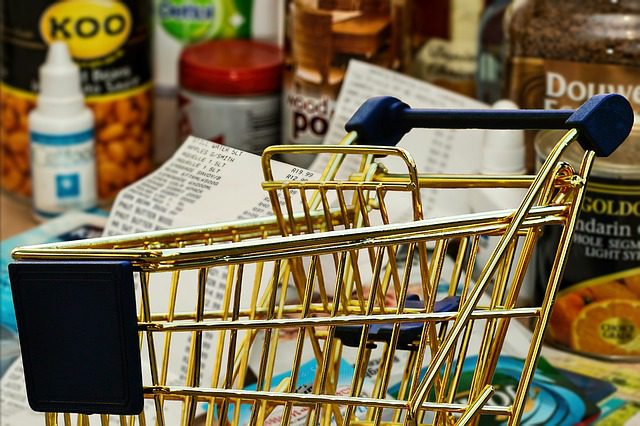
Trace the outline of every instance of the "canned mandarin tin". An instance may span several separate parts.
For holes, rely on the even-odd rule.
[[[636,128],[622,146],[610,157],[596,159],[587,188],[580,216],[575,231],[563,280],[554,306],[547,336],[552,343],[582,354],[614,360],[640,360],[640,129]],[[543,295],[545,283],[553,263],[552,252],[546,248],[557,246],[559,232],[551,226],[543,232],[536,256],[536,290],[539,297]],[[538,159],[544,158],[563,133],[556,131],[545,131],[537,136],[535,143]],[[582,149],[574,144],[563,159],[577,168]]]

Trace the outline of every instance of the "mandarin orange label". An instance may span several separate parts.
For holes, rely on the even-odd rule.
[[[562,291],[556,301],[550,322],[550,337],[558,343],[579,352],[594,354],[616,356],[640,356],[640,267],[629,270],[580,283]]]
[[[579,218],[574,233],[560,290],[553,309],[548,332],[549,339],[556,344],[583,354],[605,357],[640,359],[640,181],[633,179],[616,179],[597,176],[590,177]],[[544,233],[539,243],[537,261],[539,269],[538,294],[546,288],[546,282],[553,260],[546,255],[557,242],[556,230],[549,227]],[[637,141],[631,137],[626,143]]]

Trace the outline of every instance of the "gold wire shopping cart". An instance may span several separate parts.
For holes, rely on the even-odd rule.
[[[502,416],[511,426],[520,422],[594,155],[608,155],[627,137],[634,119],[627,100],[617,95],[596,96],[577,111],[414,111],[392,97],[367,101],[350,122],[344,146],[273,147],[264,154],[265,190],[270,194],[274,217],[139,234],[17,248],[10,272],[29,402],[34,411],[44,411],[47,425],[72,424],[72,413],[79,413],[77,424],[89,424],[92,414],[98,414],[100,424],[192,424],[199,419],[206,424],[414,425],[477,424],[481,415]],[[569,128],[535,176],[432,176],[419,174],[409,152],[381,144],[395,144],[411,127]],[[425,188],[529,187],[518,209],[425,220],[420,189]],[[534,333],[512,404],[491,404],[493,375],[510,322],[514,318],[533,318]],[[542,304],[517,308],[516,300],[537,239],[547,225],[563,228]],[[300,182],[274,180],[270,166],[271,156],[283,151],[334,155],[320,179]],[[500,240],[475,284],[471,279],[481,236],[500,236]],[[577,139],[586,151],[579,171],[559,160],[564,150]],[[476,352],[473,380],[460,401],[460,378],[467,353]],[[349,156],[357,156],[362,167],[348,179],[338,179],[340,168]],[[397,157],[406,173],[390,173],[375,160],[380,156]],[[410,222],[394,218],[389,204],[410,206]],[[442,289],[445,256],[455,259]],[[347,146],[358,138],[373,146]]]

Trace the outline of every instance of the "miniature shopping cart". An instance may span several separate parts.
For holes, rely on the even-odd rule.
[[[70,424],[76,412],[78,424],[88,424],[96,416],[100,424],[258,424],[307,425],[476,424],[482,416],[500,417],[511,426],[520,422],[592,162],[596,155],[607,156],[628,136],[634,117],[627,101],[619,95],[596,96],[576,111],[415,111],[393,97],[368,100],[347,124],[348,134],[342,146],[271,147],[263,157],[266,190],[275,216],[204,226],[18,248],[10,272],[29,402],[33,410],[46,412],[47,425]],[[535,176],[433,176],[419,173],[410,154],[394,145],[413,127],[568,129]],[[424,217],[423,189],[472,187],[530,188],[517,209],[429,219]],[[494,371],[512,319],[532,318],[534,332],[513,400],[507,405],[492,400]],[[545,295],[539,305],[519,307],[516,300],[538,236],[548,226],[562,229]],[[282,151],[331,154],[331,160],[322,176],[304,181],[274,179],[270,158]],[[499,237],[498,243],[475,283],[471,278],[481,237]],[[559,159],[566,148],[577,140],[586,151],[578,171]],[[378,160],[395,158],[404,171],[391,173]],[[463,390],[460,377],[472,361],[473,381]],[[343,178],[341,171],[354,157],[359,169]],[[410,216],[396,215],[397,206],[406,206]],[[451,269],[445,267],[447,257],[453,259]]]

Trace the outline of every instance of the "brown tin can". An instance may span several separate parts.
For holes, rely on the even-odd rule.
[[[640,360],[640,129],[636,128],[622,146],[609,158],[597,158],[587,185],[585,197],[575,231],[564,275],[553,310],[547,336],[552,343],[579,353],[602,358],[617,360]],[[560,230],[548,226],[541,237],[536,254],[536,290],[539,297],[543,294],[553,262],[551,247],[557,246]],[[538,133],[535,143],[538,159],[544,159],[563,133],[556,130]],[[562,159],[575,167],[579,166],[582,150],[578,144],[573,144]]]

